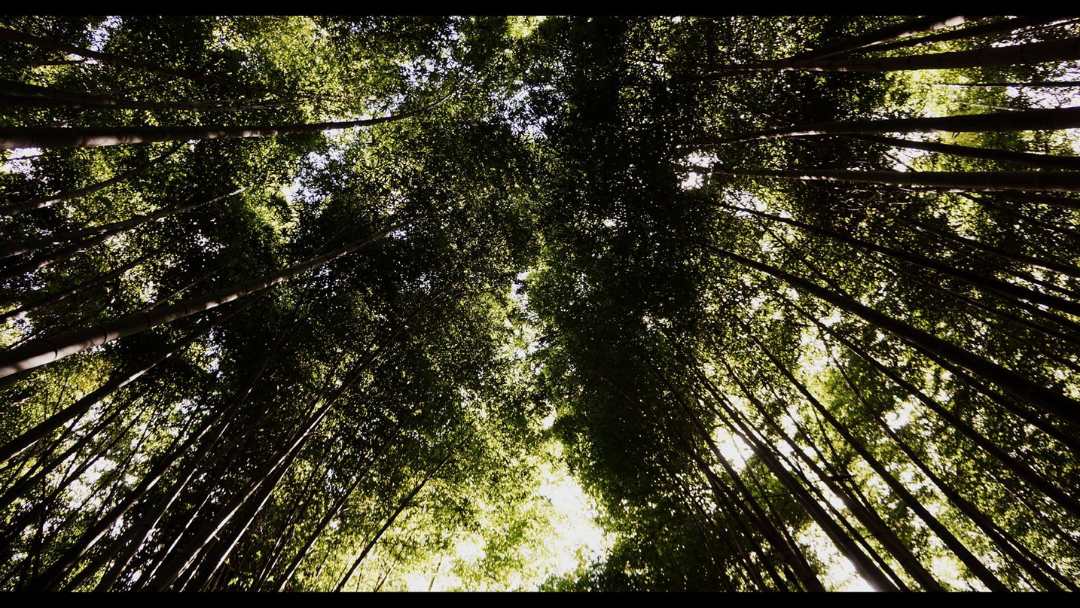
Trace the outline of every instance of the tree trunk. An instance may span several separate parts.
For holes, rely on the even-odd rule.
[[[1062,108],[1012,111],[927,118],[909,118],[854,121],[836,121],[805,124],[757,132],[742,136],[706,140],[702,143],[732,143],[780,137],[831,134],[859,135],[879,133],[954,132],[984,132],[1038,130],[1062,130],[1080,127],[1080,105]]]
[[[356,128],[400,120],[411,116],[416,113],[403,113],[397,115],[337,122],[272,124],[237,126],[159,127],[12,127],[0,128],[0,149],[13,149],[27,147],[42,149],[67,146],[94,147],[128,144],[139,144],[166,141],[183,141],[240,138],[261,138],[279,135],[313,133]]]
[[[265,485],[273,486],[283,472],[291,466],[312,434],[332,408],[338,399],[362,377],[362,373],[386,348],[378,348],[356,364],[341,384],[331,391],[328,386],[314,401],[318,406],[302,425],[293,433],[275,458],[265,466],[243,492],[225,507],[224,514],[209,520],[196,540],[196,549],[187,556],[174,556],[157,577],[147,582],[150,587],[159,591],[165,590],[179,578],[195,560],[208,544],[256,494]]]
[[[990,380],[1012,395],[1025,401],[1038,404],[1062,418],[1074,422],[1080,422],[1080,403],[1054,390],[1033,382],[1020,374],[1000,366],[978,355],[969,352],[922,330],[892,318],[864,305],[850,297],[823,288],[807,280],[773,267],[719,248],[711,247],[714,252],[739,263],[767,274],[797,289],[811,294],[843,310],[861,318],[868,323],[895,335],[932,353],[936,353]]]
[[[94,193],[139,174],[162,161],[173,154],[181,148],[183,144],[177,144],[160,156],[140,164],[130,170],[120,173],[109,179],[77,189],[28,200],[11,203],[0,207],[0,213],[9,214],[19,211],[48,207],[59,202],[71,200]]]
[[[716,73],[703,76],[700,80],[710,80],[730,77],[730,73],[751,70],[811,71],[874,72],[1004,67],[1018,65],[1073,61],[1080,59],[1080,38],[1062,39],[1000,47],[985,47],[972,50],[865,59],[838,58],[834,59],[826,58],[794,62],[785,60],[719,66]]]
[[[783,466],[763,444],[729,411],[726,421],[733,432],[743,439],[756,455],[804,509],[814,522],[818,524],[836,546],[851,562],[863,578],[880,590],[898,591],[892,582],[855,543],[836,522]],[[719,459],[721,456],[698,419],[690,410],[684,399],[677,393],[674,386],[662,373],[658,372],[673,395],[690,417],[693,424],[706,438]]]
[[[1047,335],[1063,339],[1074,344],[1080,344],[1080,325],[1070,320],[1024,301],[1015,301],[1009,302],[1039,318],[1046,319],[1061,329],[1048,327],[1003,311],[994,306],[947,288],[938,281],[930,281],[921,274],[914,274],[904,271],[899,262],[886,257],[881,259],[881,263],[896,275],[905,277],[941,293],[969,304],[976,308],[1036,330]],[[775,239],[797,258],[801,258],[804,264],[817,276],[831,286],[836,287],[830,278],[805,259],[803,254],[791,248],[782,237],[778,236],[763,221],[759,220],[760,225]],[[1055,357],[1057,361],[1071,368],[1074,364],[1066,360]]]
[[[170,466],[175,462],[193,445],[198,444],[212,428],[221,413],[217,416],[211,415],[198,431],[189,436],[179,447],[171,450],[141,479],[139,483],[125,498],[92,526],[86,530],[55,564],[43,573],[33,586],[42,589],[53,589],[62,581],[65,571],[76,564],[78,560],[90,550],[136,502],[159,483]]]
[[[1060,21],[1060,17],[1015,17],[992,22],[980,24],[940,33],[883,44],[877,45],[859,50],[860,53],[867,52],[881,52],[933,43],[999,34],[1007,34],[1019,29],[1035,25],[1049,24]]]
[[[268,109],[282,106],[287,104],[271,100],[257,101],[249,104],[227,105],[212,103],[188,102],[152,102],[119,98],[113,96],[71,92],[52,88],[5,80],[0,80],[0,105],[88,108],[109,108],[155,110],[238,111],[236,110]]]
[[[5,269],[2,275],[9,277],[34,271],[72,256],[117,235],[134,229],[151,222],[208,205],[243,192],[248,187],[244,187],[223,195],[207,200],[164,208],[148,214],[113,223],[80,230],[58,233],[43,239],[9,245],[0,251],[0,255],[19,255],[46,248],[53,244],[74,241],[71,245],[16,266]]]
[[[681,495],[687,497],[687,502],[692,508],[695,516],[694,521],[709,557],[708,566],[718,579],[723,590],[727,592],[734,592],[738,590],[735,586],[735,582],[726,571],[724,557],[733,557],[742,570],[742,577],[757,570],[745,557],[741,548],[732,542],[732,535],[725,529],[716,539],[723,545],[722,549],[727,552],[720,556],[712,544],[714,534],[709,527],[715,523],[713,518],[708,515],[698,500],[696,500],[689,484],[683,482],[665,461],[657,463],[663,468],[667,482]],[[768,588],[763,579],[757,578],[760,591]]]
[[[236,546],[244,536],[269,500],[273,492],[289,469],[283,466],[269,483],[265,483],[253,501],[249,501],[243,514],[239,519],[240,523],[228,536],[220,538],[220,549],[210,556],[208,562],[211,567],[207,574],[194,577],[188,584],[203,584],[201,591],[212,591],[211,583],[215,580]],[[327,466],[332,457],[332,451],[328,450],[317,464],[317,470]],[[312,494],[309,490],[305,490],[304,495],[309,498]],[[313,470],[309,484],[314,481],[315,477]]]
[[[105,384],[81,398],[73,404],[61,410],[9,442],[0,448],[0,463],[4,462],[31,446],[76,417],[82,415],[103,399],[138,379],[169,358],[200,335],[203,331],[194,331],[190,335],[176,343],[147,364],[137,367],[132,370],[114,374]]]
[[[1018,564],[1048,591],[1059,591],[1063,590],[1041,568],[1013,545],[1014,540],[998,526],[987,517],[973,504],[962,496],[929,468],[927,464],[919,457],[912,448],[897,435],[880,416],[874,415],[874,420],[882,430],[938,489],[985,534],[989,537],[1000,550],[1010,559]],[[865,405],[862,395],[855,387],[843,369],[839,368],[846,382],[860,401]],[[1054,574],[1061,575],[1054,570]]]
[[[1080,443],[1072,436],[1058,428],[1050,421],[1027,408],[1010,400],[972,376],[968,372],[940,354],[924,347],[909,341],[909,345],[935,363],[988,398],[993,402],[1022,420],[1041,430],[1072,450],[1080,452]],[[843,290],[827,276],[804,259],[804,263],[832,288],[834,292],[843,294]]]
[[[963,193],[959,195],[986,209],[1002,213],[1016,220],[1042,229],[1060,236],[1054,240],[1060,244],[1068,244],[1075,240],[1080,241],[1080,231],[1061,226],[1031,217],[1018,211],[1016,203],[1000,200],[995,196],[979,195],[973,195],[969,193]],[[999,218],[994,218],[996,223],[1001,224]]]
[[[398,505],[395,510],[373,537],[364,547],[356,559],[341,578],[335,588],[334,592],[340,592],[360,564],[386,531],[391,527],[397,518],[411,503],[432,477],[449,461],[451,455],[449,452],[439,464],[430,471],[409,493]]]
[[[309,270],[319,267],[353,252],[388,235],[394,228],[383,231],[372,237],[355,242],[280,271],[255,280],[236,285],[201,296],[193,297],[176,304],[159,306],[143,313],[135,313],[104,324],[35,340],[0,355],[0,378],[33,368],[120,338],[145,331],[154,327],[206,311],[240,298],[265,290]]]
[[[235,421],[234,415],[246,401],[266,370],[270,362],[272,350],[268,350],[255,372],[236,398],[211,421],[212,424],[220,423],[218,428],[208,440],[201,440],[197,449],[191,460],[192,464],[179,481],[175,482],[166,494],[166,498],[153,516],[138,524],[133,525],[125,537],[114,545],[114,549],[105,554],[106,560],[115,556],[113,567],[100,578],[94,591],[104,591],[111,587],[127,567],[133,557],[196,474],[199,467],[218,444]],[[85,567],[83,575],[91,574],[104,560]],[[120,551],[126,543],[127,547]]]
[[[722,355],[720,361],[730,376],[750,402],[760,413],[768,425],[791,445],[793,452],[811,467],[814,471],[844,503],[848,509],[894,557],[912,577],[928,591],[945,591],[938,581],[933,577],[873,509],[867,509],[851,498],[838,483],[816,465],[780,427],[771,417],[764,405],[737,376]],[[713,398],[719,402],[721,397],[718,391],[695,366],[693,370]]]
[[[678,394],[672,392],[676,402],[686,413],[693,429],[699,434],[706,445],[731,479],[748,504],[763,536],[780,552],[785,556],[787,563],[791,565],[798,579],[807,591],[825,591],[824,586],[797,547],[791,543],[769,517],[764,513],[751,492],[734,469],[715,445],[700,421]],[[714,475],[706,463],[691,448],[690,452],[707,476]],[[713,482],[719,485],[719,479]]]
[[[34,298],[16,308],[0,314],[0,322],[6,321],[7,319],[45,307],[51,306],[63,301],[74,294],[82,294],[87,290],[108,282],[121,276],[131,269],[147,260],[149,254],[138,257],[114,270],[79,284],[52,294],[47,294]]]
[[[974,191],[1045,191],[1080,192],[1080,173],[1023,172],[1009,171],[965,172],[941,172],[927,171],[913,172],[891,171],[846,171],[811,169],[796,169],[783,171],[761,170],[711,171],[711,174],[734,178],[741,177],[771,177],[799,181],[818,181],[836,183],[864,183],[888,185],[909,185],[922,186],[932,190],[969,192]]]
[[[1000,462],[1014,475],[1041,491],[1075,516],[1080,517],[1080,502],[1061,490],[1034,470],[1028,464],[1013,457],[995,443],[988,439],[960,418],[928,396],[918,388],[906,380],[890,367],[883,364],[856,344],[818,321],[811,315],[793,303],[790,303],[801,315],[815,324],[819,331],[829,335],[857,356],[872,366],[908,394],[914,397],[948,424]]]
[[[315,543],[332,521],[343,509],[349,498],[365,477],[362,473],[355,475],[354,479],[349,483],[344,492],[331,506],[308,536],[298,552],[289,563],[273,589],[279,592],[283,591]],[[400,427],[395,427],[388,440],[384,441],[378,450],[371,455],[369,464],[374,465],[378,460],[379,456],[387,450],[399,436]]]
[[[698,433],[732,482],[737,494],[732,495],[697,451],[689,437],[682,436],[682,451],[692,459],[698,468],[705,476],[716,499],[716,504],[722,508],[730,504],[746,513],[748,519],[759,534],[771,544],[794,573],[796,579],[804,589],[811,591],[824,591],[824,587],[814,571],[796,546],[791,545],[758,503],[753,494],[730,464],[713,444],[698,420],[681,400],[675,401],[685,412],[692,423],[692,429]],[[781,590],[786,590],[787,585],[765,557],[762,561],[766,570]],[[604,376],[599,377],[631,403],[638,401],[625,394],[619,387]],[[733,513],[732,518],[741,523],[742,519]]]
[[[856,51],[877,50],[882,44],[891,40],[924,32],[961,24],[965,22],[965,18],[961,16],[934,16],[913,19],[881,28],[828,45],[817,50],[797,55],[785,60],[778,62],[787,65],[797,64],[801,62],[819,60],[839,54],[846,54]]]
[[[92,574],[111,558],[115,563],[97,582],[94,591],[106,591],[112,586],[128,566],[134,556],[195,475],[198,470],[197,466],[192,466],[167,495],[168,497],[153,517],[141,524],[132,526],[125,535],[115,543],[110,551],[105,552],[87,566],[76,576],[76,580],[81,580]],[[231,426],[231,420],[226,420],[212,438],[200,445],[193,460],[197,463],[201,456],[205,456]]]
[[[86,59],[92,59],[99,63],[137,69],[171,78],[181,78],[199,82],[213,82],[214,80],[201,73],[180,71],[130,59],[117,55],[79,47],[5,28],[0,27],[0,40],[28,44],[43,49],[78,55]]]
[[[38,469],[32,468],[21,478],[6,488],[4,492],[0,497],[0,510],[4,509],[18,498],[33,489],[34,485],[44,481],[55,469],[90,444],[92,439],[112,422],[124,410],[128,408],[134,400],[115,407],[91,430],[85,434],[58,456],[50,460]]]
[[[990,589],[996,591],[1010,590],[985,566],[935,517],[907,490],[861,442],[824,407],[802,383],[798,381],[776,356],[751,334],[747,334],[750,338],[789,382],[801,393],[812,406],[844,439],[867,463],[904,503],[923,520],[926,524],[978,579]]]
[[[355,489],[361,483],[363,476],[358,474],[353,481],[318,523],[313,531],[307,538],[297,554],[289,563],[280,579],[276,591],[282,592],[314,544],[331,522],[340,512]]]
[[[258,574],[246,589],[246,591],[256,591],[262,586],[282,557],[297,528],[297,523],[308,510],[316,496],[322,493],[311,491],[316,478],[313,471],[301,492],[303,498],[292,506],[277,534],[277,538],[271,550],[258,568]],[[322,482],[326,482],[332,468],[327,466],[326,471],[317,478]]]
[[[1034,265],[1072,277],[1080,278],[1080,268],[1051,260],[1046,260],[1041,258],[1007,250],[980,242],[974,239],[961,236],[950,231],[934,227],[919,221],[902,219],[901,221],[918,229],[938,236],[946,240],[952,241],[982,251],[988,252],[1016,263]]]
[[[947,263],[911,252],[882,246],[876,243],[854,238],[842,233],[824,229],[798,221],[754,210],[717,203],[722,207],[747,213],[753,215],[800,228],[804,231],[887,256],[963,280],[986,291],[992,292],[1007,298],[1024,300],[1045,305],[1059,311],[1080,315],[1080,303],[1042,292],[1033,290],[991,277],[984,276],[977,273],[957,268]]]
[[[895,147],[921,150],[959,156],[1022,164],[1043,168],[1054,169],[1080,170],[1080,157],[1072,156],[1057,156],[1045,154],[1012,151],[933,142],[926,142],[882,136],[864,135],[845,135],[846,137],[883,144]]]
[[[953,83],[939,82],[933,84],[937,86],[958,87],[1000,87],[1035,88],[1071,88],[1080,87],[1080,81],[1053,81],[1031,82],[1001,81],[993,82]]]
[[[698,454],[687,450],[699,472],[703,474],[711,491],[716,509],[737,526],[741,533],[738,538],[745,540],[745,550],[749,558],[740,560],[741,565],[748,570],[760,590],[775,590],[784,591],[809,589],[816,577],[812,570],[800,574],[801,570],[792,565],[793,561],[804,561],[795,555],[795,549],[790,546],[771,522],[761,520],[755,511],[745,506],[753,501],[752,497],[740,501],[733,491],[726,487]],[[768,553],[765,543],[771,544],[780,558],[778,564],[774,564],[773,556]],[[758,571],[764,571],[773,583],[771,588]],[[780,576],[781,568],[786,576]],[[754,508],[760,510],[754,501]],[[786,577],[790,577],[790,584]]]
[[[15,498],[19,496],[28,495],[33,485],[40,484],[43,494],[36,505],[7,522],[5,544],[14,542],[20,531],[39,517],[50,518],[49,508],[67,488],[114,447],[135,425],[149,408],[150,404],[143,404],[131,419],[126,423],[102,445],[95,445],[89,455],[80,464],[78,458],[73,458],[71,463],[62,473],[54,489],[48,495],[44,495],[48,475],[56,470],[58,466],[73,456],[77,456],[101,430],[108,426],[121,413],[127,410],[127,407],[116,408],[94,431],[85,435],[61,456],[53,460],[32,477],[26,476],[7,490],[2,501],[5,507]],[[37,579],[33,578],[25,584],[28,589],[33,589]],[[69,519],[56,523],[67,526]],[[80,511],[77,506],[75,512]]]

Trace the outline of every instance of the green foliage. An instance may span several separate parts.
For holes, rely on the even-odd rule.
[[[1075,589],[1080,573],[1080,415],[1080,239],[1076,184],[1054,191],[1015,188],[1016,171],[1077,175],[1039,162],[921,151],[854,133],[828,136],[812,125],[1048,108],[1066,104],[1075,88],[1038,86],[1075,77],[1075,61],[903,71],[810,69],[789,57],[878,34],[899,17],[41,17],[0,17],[0,140],[37,137],[42,149],[5,151],[0,191],[0,341],[6,366],[31,346],[59,353],[56,360],[0,378],[0,399],[9,406],[0,426],[0,588],[11,590],[544,590]],[[829,56],[837,62],[978,51],[999,40],[1021,45],[1076,38],[1076,21],[1029,19],[1015,28],[883,49],[867,46]],[[1076,129],[1015,130],[1004,119],[991,129],[899,137],[1076,160]],[[51,146],[42,134],[53,128],[210,128],[137,145]],[[960,184],[923,188],[849,181],[858,173],[892,176],[939,172]],[[68,331],[96,329],[94,341],[61,353]],[[587,492],[570,513],[562,502],[577,483]],[[389,116],[371,125],[301,126]],[[1005,22],[983,17],[936,33]],[[162,322],[154,313],[179,302],[185,311]],[[606,540],[584,539],[589,523],[601,526]],[[232,127],[249,128],[248,138],[222,137]]]

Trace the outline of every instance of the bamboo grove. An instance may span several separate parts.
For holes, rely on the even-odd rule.
[[[459,589],[802,591],[1078,590],[1080,559],[1080,19],[1069,17],[59,17],[0,17],[0,447],[0,590],[369,591],[411,588],[409,575],[453,573]],[[539,490],[555,461],[564,463],[598,506],[598,522],[613,540],[604,554],[558,572],[539,567],[560,525]],[[455,551],[464,536],[480,539],[475,556]]]

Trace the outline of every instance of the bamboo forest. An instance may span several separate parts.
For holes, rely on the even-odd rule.
[[[0,591],[427,591],[1076,591],[1080,586],[1080,18],[1065,16],[98,16],[15,15],[0,23]]]

